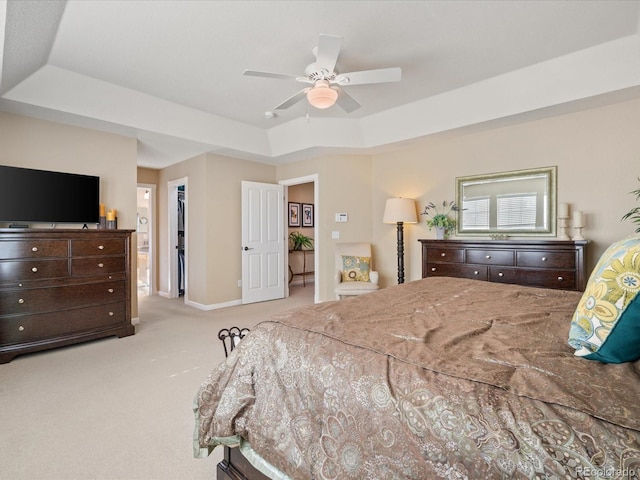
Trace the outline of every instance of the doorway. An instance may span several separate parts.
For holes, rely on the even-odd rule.
[[[154,268],[155,241],[154,234],[155,198],[156,186],[152,184],[138,184],[137,191],[137,224],[136,228],[137,244],[137,287],[139,295],[155,295]]]
[[[319,303],[319,264],[321,246],[320,240],[320,227],[317,221],[319,217],[319,199],[318,174],[280,181],[280,184],[285,186],[286,193],[287,213],[289,213],[289,204],[293,204],[294,208],[298,208],[300,216],[298,226],[290,226],[288,220],[284,227],[288,239],[291,232],[299,232],[313,240],[312,252],[301,253],[297,252],[288,254],[286,268],[289,272],[288,295],[292,294],[290,289],[303,288],[314,288],[314,303]]]
[[[188,276],[187,272],[188,260],[188,253],[187,249],[188,241],[188,179],[186,177],[168,182],[169,243],[169,298],[176,298],[183,297],[187,300],[188,284]]]

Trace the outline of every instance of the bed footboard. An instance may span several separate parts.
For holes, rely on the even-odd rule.
[[[225,445],[224,450],[224,458],[217,466],[217,480],[270,480],[268,477],[254,467],[242,454],[238,448],[231,448]]]

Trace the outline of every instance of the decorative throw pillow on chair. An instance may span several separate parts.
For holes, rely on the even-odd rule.
[[[342,276],[342,282],[348,282],[353,281],[366,282],[370,282],[370,271],[371,257],[351,256],[342,256],[343,263]]]

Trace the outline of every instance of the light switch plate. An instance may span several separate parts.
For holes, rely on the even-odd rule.
[[[332,239],[339,239],[340,237],[340,232],[338,231],[332,231]]]

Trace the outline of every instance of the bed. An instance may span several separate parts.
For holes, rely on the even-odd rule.
[[[196,394],[195,456],[207,456],[217,445],[240,446],[246,457],[269,478],[315,479],[536,478],[640,478],[640,362],[605,364],[576,357],[567,342],[571,319],[583,292],[499,284],[458,278],[430,277],[341,302],[329,302],[289,311],[258,324],[222,365],[213,371]]]

